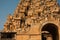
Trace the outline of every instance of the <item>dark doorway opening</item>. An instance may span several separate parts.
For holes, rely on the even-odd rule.
[[[16,32],[1,32],[1,40],[13,40],[15,38]]]
[[[58,36],[58,29],[57,26],[51,23],[49,23],[43,26],[42,30],[41,31],[43,32],[42,34],[42,40],[47,40],[48,37],[44,37],[44,36],[50,36],[51,35],[51,38],[52,40],[59,40],[59,36]],[[47,32],[43,32],[43,31],[47,31]],[[47,32],[48,32],[48,33]],[[43,35],[44,34],[44,35]]]
[[[46,36],[45,38],[43,34],[42,36],[42,40],[46,40]]]

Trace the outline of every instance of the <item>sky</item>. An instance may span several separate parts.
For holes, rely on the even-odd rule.
[[[6,21],[8,14],[13,14],[13,13],[17,6],[20,0],[0,0],[0,30],[2,30],[4,26],[4,24]],[[59,4],[60,4],[60,0],[57,0]]]
[[[13,13],[17,6],[20,0],[0,0],[0,30],[2,30],[4,26],[4,24],[6,21],[8,14],[13,14]]]

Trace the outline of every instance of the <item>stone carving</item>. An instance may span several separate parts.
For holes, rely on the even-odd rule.
[[[60,19],[60,17],[58,16],[59,11],[60,11],[59,6],[57,5],[56,0],[26,0],[24,1],[24,0],[21,0],[21,2],[18,5],[15,11],[13,16],[9,15],[9,17],[7,18],[7,21],[6,24],[4,25],[4,29],[9,30],[11,31],[13,28],[16,31],[19,30],[21,31],[24,30],[24,31],[27,31],[30,30],[30,27],[32,27],[32,24],[36,25],[36,23],[40,23],[40,21],[42,21],[42,20],[49,20],[49,18],[53,17],[53,18],[55,18],[55,19],[57,18]],[[5,27],[7,27],[7,29]],[[8,27],[9,27],[9,28]],[[11,28],[10,27],[11,27]],[[9,29],[10,28],[10,29]]]
[[[60,31],[59,33],[60,29],[60,26],[59,28],[60,24],[60,8],[57,2],[56,1],[58,0],[21,0],[16,9],[17,10],[15,10],[13,15],[8,15],[6,23],[4,25],[4,30],[3,31],[8,33],[11,32],[9,33],[16,32],[15,38],[16,37],[15,39],[18,40],[60,40],[59,36],[60,38]],[[13,39],[13,38],[12,37],[12,39]]]

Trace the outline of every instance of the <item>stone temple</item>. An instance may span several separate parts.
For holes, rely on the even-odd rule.
[[[5,22],[3,30],[0,32],[0,40],[60,40],[60,7],[58,3],[57,4],[57,0],[20,0],[20,1],[16,9],[15,10],[13,15],[8,15],[6,22]]]

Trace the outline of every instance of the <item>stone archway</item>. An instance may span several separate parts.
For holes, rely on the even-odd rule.
[[[42,31],[42,36],[41,34],[42,40],[59,40],[58,29],[58,28],[55,24],[49,23],[47,25],[46,23],[43,27],[41,31]]]

